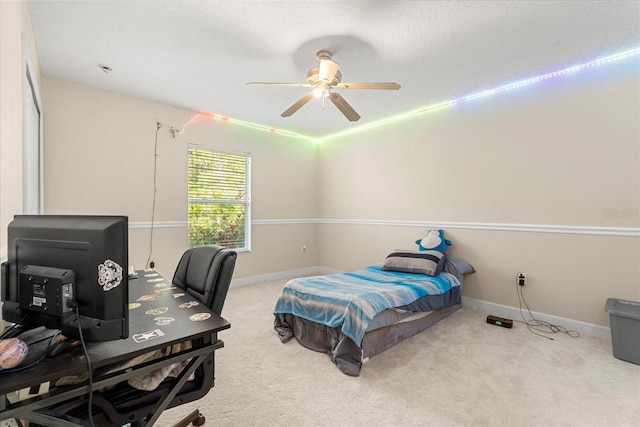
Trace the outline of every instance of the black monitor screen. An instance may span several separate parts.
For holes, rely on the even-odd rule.
[[[88,341],[107,341],[128,337],[128,218],[124,216],[32,215],[17,215],[8,227],[8,261],[3,265],[2,296],[3,302],[2,315],[5,320],[27,326],[43,326],[54,329],[61,329],[63,334],[76,339],[80,338],[79,325],[84,339]]]

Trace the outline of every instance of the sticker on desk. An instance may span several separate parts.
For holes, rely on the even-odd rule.
[[[130,310],[133,309],[138,308],[142,305],[141,304],[136,302],[137,303],[129,303],[128,307]]]
[[[167,287],[155,290],[156,293],[161,293],[170,290],[177,289],[177,287],[175,286],[170,286],[172,287]]]
[[[157,329],[154,330],[142,333],[134,334],[132,337],[135,342],[138,343],[144,342],[152,339],[160,337],[165,335],[161,330]]]
[[[156,325],[165,326],[175,321],[175,319],[171,317],[158,317],[154,319]]]
[[[148,279],[147,282],[153,283],[158,282],[162,282],[166,280],[163,278],[156,278],[154,279]]]
[[[156,277],[160,275],[157,273],[151,273],[149,274],[145,274],[144,277]]]
[[[193,321],[203,321],[210,318],[212,314],[208,313],[198,313],[189,317],[190,320]]]
[[[160,315],[165,313],[169,310],[168,309],[167,307],[160,307],[158,308],[150,309],[145,312],[145,314],[150,315]]]
[[[193,300],[179,305],[179,308],[189,308],[194,307],[200,304],[197,301]]]
[[[154,285],[154,288],[160,289],[165,288],[171,288],[169,287],[177,288],[176,286],[172,286],[172,284],[167,282],[163,282],[165,283],[158,283]],[[154,280],[149,280],[149,282],[154,282]],[[155,280],[155,282],[159,281],[160,280]],[[161,280],[164,281],[164,279]]]
[[[158,294],[155,294],[151,295],[143,295],[136,300],[137,301],[152,301],[157,299],[161,296]]]
[[[177,298],[181,297],[185,295],[184,293],[174,293],[173,295],[174,299]]]

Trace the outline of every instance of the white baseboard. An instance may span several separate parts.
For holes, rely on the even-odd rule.
[[[551,315],[532,311],[532,315],[537,319],[543,321],[548,322],[554,325],[561,326],[569,330],[573,330],[578,332],[582,335],[586,335],[611,340],[610,328],[580,321]],[[502,317],[518,320],[522,319],[519,308],[484,301],[466,297],[462,297],[462,306],[496,315]],[[529,319],[528,313],[525,311],[525,318]]]
[[[325,267],[315,266],[299,269],[284,271],[249,277],[238,279],[232,279],[230,287],[237,287],[258,284],[272,281],[292,279],[298,277],[316,275],[322,275],[342,272],[342,271],[330,269]]]

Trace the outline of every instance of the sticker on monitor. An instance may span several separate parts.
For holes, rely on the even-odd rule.
[[[107,259],[104,263],[98,265],[98,282],[105,292],[115,288],[120,285],[123,279],[123,268],[112,260]]]

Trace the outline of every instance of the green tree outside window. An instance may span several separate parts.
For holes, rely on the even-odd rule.
[[[237,249],[249,249],[250,235],[250,157],[246,155],[218,152],[203,148],[190,147],[188,158],[188,219],[189,243],[190,247],[211,244]]]

